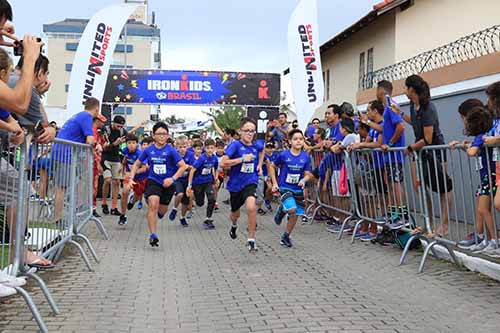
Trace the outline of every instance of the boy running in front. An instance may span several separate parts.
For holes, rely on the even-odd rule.
[[[271,165],[269,171],[273,184],[273,191],[280,191],[281,197],[281,204],[278,208],[274,219],[276,224],[280,225],[285,215],[288,214],[288,221],[285,232],[281,236],[281,245],[289,248],[293,246],[290,236],[296,224],[299,215],[304,216],[304,197],[303,192],[305,184],[313,177],[311,173],[312,170],[309,155],[303,151],[304,141],[303,133],[298,129],[294,129],[289,132],[288,137],[291,145],[290,149],[279,154]],[[277,180],[275,169],[279,167],[279,180]]]
[[[162,218],[168,209],[168,206],[174,194],[175,190],[174,182],[181,177],[187,169],[187,165],[176,150],[172,146],[167,145],[168,133],[168,126],[163,122],[157,122],[153,128],[153,135],[155,144],[145,149],[145,150],[134,164],[129,177],[129,188],[136,184],[132,179],[134,179],[138,170],[146,161],[150,168],[149,174],[146,185],[145,195],[148,205],[147,220],[150,233],[149,242],[151,246],[157,247],[159,243],[159,239],[157,235],[157,220]]]
[[[215,229],[212,217],[215,205],[215,200],[214,185],[218,186],[217,170],[218,166],[218,160],[214,153],[215,151],[215,141],[212,139],[207,139],[205,143],[205,151],[193,164],[189,174],[188,185],[187,189],[189,196],[194,197],[197,206],[202,207],[206,196],[208,203],[207,202],[206,218],[203,223],[203,227],[208,230]]]
[[[136,202],[142,199],[142,196],[145,190],[148,167],[147,165],[142,165],[140,169],[138,169],[134,179],[135,185],[132,186],[133,193],[128,186],[124,186],[121,199],[121,213],[118,224],[121,225],[125,225],[127,221],[126,211],[132,209]],[[134,163],[138,160],[142,152],[138,147],[138,139],[136,135],[132,134],[127,134],[126,141],[127,147],[122,150],[123,156],[124,154],[123,161],[125,173],[124,185],[128,185],[128,176]]]

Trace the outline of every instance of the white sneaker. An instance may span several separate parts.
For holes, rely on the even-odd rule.
[[[486,243],[487,245],[483,248],[479,250],[479,249],[473,252],[475,253],[478,253],[485,254],[491,251],[493,251],[497,249],[494,241],[486,241]]]
[[[0,274],[0,284],[2,284],[9,287],[20,287],[25,285],[26,283],[26,279],[21,277],[16,277],[4,274]]]
[[[489,243],[487,240],[484,240],[480,243],[475,245],[468,250],[472,251],[473,253],[477,253],[481,251],[487,247]]]
[[[13,288],[0,284],[0,298],[5,297],[11,296],[17,293],[17,291]]]

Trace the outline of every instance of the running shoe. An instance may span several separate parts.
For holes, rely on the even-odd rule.
[[[211,220],[207,219],[203,222],[203,225],[202,225],[204,229],[209,230],[213,229],[216,227],[212,224]]]
[[[285,247],[291,248],[293,245],[290,238],[288,233],[284,232],[281,237],[280,244]]]
[[[130,193],[129,194],[127,204],[127,209],[129,210],[133,209],[134,205],[135,204],[133,200],[134,200],[134,193],[132,192]]]
[[[256,248],[256,244],[254,240],[248,240],[247,242],[247,246],[248,250],[250,253],[254,253],[258,251],[257,246]]]
[[[404,224],[399,220],[391,220],[391,223],[386,224],[389,229],[391,230],[395,230],[403,228]]]
[[[102,207],[102,213],[105,215],[109,215],[110,211],[109,213],[109,209],[108,205],[103,204]]]
[[[190,209],[187,213],[186,217],[187,219],[191,219],[193,216],[193,211],[191,210]]]
[[[301,218],[302,224],[308,224],[309,222],[309,220],[307,216],[302,216]]]
[[[211,219],[207,220],[207,221],[209,225],[209,229],[211,230],[215,229],[215,224],[214,226],[213,221],[214,220]]]
[[[187,218],[180,218],[180,224],[184,227],[188,227],[189,225],[186,219]]]
[[[159,245],[159,241],[158,237],[154,234],[150,235],[150,237],[149,242],[152,247],[158,247]]]
[[[277,210],[274,217],[274,222],[278,225],[280,225],[281,224],[283,219],[286,214],[283,210],[283,208],[281,204],[277,209]]]
[[[159,220],[160,220],[165,216],[163,215],[158,212],[157,215]]]
[[[464,249],[468,250],[477,244],[482,242],[484,238],[484,236],[477,236],[477,243],[476,240],[476,234],[475,232],[471,232],[464,240],[458,242],[457,246],[462,249]]]
[[[94,216],[92,217],[99,218],[102,216],[98,214],[96,209],[93,209],[92,215]]]
[[[117,216],[121,216],[122,215],[118,209],[116,208],[115,208],[111,210],[111,215]]]
[[[377,235],[376,233],[366,233],[364,236],[360,237],[360,240],[363,242],[369,242],[375,239],[376,239]]]
[[[24,286],[27,282],[25,278],[12,276],[5,273],[0,273],[0,284],[13,288],[14,287],[19,287]]]
[[[16,294],[17,292],[15,289],[2,284],[0,284],[0,298],[11,296]]]
[[[215,211],[219,210],[219,207],[217,202],[216,202],[214,207],[214,211]]]
[[[487,255],[490,252],[494,252],[498,249],[497,244],[495,241],[491,240],[492,241],[487,241],[487,246],[480,250],[474,251],[475,254],[483,254]]]
[[[258,208],[257,213],[262,216],[266,214],[266,213],[262,208]]]
[[[328,225],[337,225],[341,224],[341,223],[340,219],[336,218],[335,216],[331,216],[331,218],[330,216],[326,223]],[[316,220],[320,221],[317,219],[316,219]]]
[[[118,224],[122,226],[127,224],[127,217],[124,215],[120,215],[120,216]]]
[[[331,232],[332,233],[340,233],[342,225],[340,224],[335,224],[327,227],[327,231]],[[353,228],[352,226],[346,225],[342,231],[343,233],[347,233],[351,231]]]
[[[143,204],[142,201],[143,200],[139,201],[137,205],[137,209],[139,209],[139,210],[143,208]]]
[[[236,234],[237,229],[237,225],[236,224],[232,224],[230,228],[229,234],[231,239],[236,239],[237,237],[237,232]]]
[[[265,201],[265,207],[268,212],[273,212],[273,209],[271,204],[268,200],[266,203]]]
[[[361,239],[359,238],[363,237],[369,233],[364,231],[363,230],[362,232],[359,228],[354,236],[355,239]]]
[[[169,215],[169,217],[170,221],[174,221],[176,217],[177,213],[177,209],[173,208],[175,209],[172,209]]]
[[[489,245],[489,243],[486,239],[482,239],[484,240],[480,243],[473,246],[469,248],[469,251],[473,251],[471,252],[476,253],[483,250],[484,249]]]

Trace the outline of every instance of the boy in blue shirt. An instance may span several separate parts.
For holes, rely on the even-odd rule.
[[[304,141],[303,133],[298,129],[294,129],[289,132],[290,149],[281,153],[271,165],[269,172],[273,183],[273,191],[280,191],[281,197],[281,204],[278,208],[274,219],[276,224],[280,225],[285,215],[288,214],[288,221],[285,232],[281,236],[281,245],[289,248],[293,246],[290,236],[296,224],[298,216],[304,216],[304,197],[303,192],[305,184],[313,177],[311,173],[312,170],[310,162],[310,157],[307,153],[303,151]],[[277,180],[275,169],[279,167],[279,180]]]
[[[183,227],[188,227],[188,224],[186,218],[187,211],[189,210],[190,199],[187,193],[189,170],[193,164],[195,160],[194,153],[188,151],[188,140],[186,136],[182,135],[175,140],[175,145],[176,149],[188,167],[188,170],[184,172],[182,176],[175,182],[176,194],[174,205],[169,215],[169,219],[174,222],[177,212],[177,207],[182,203],[181,211],[181,215],[180,222]]]
[[[215,141],[212,139],[207,139],[205,143],[205,151],[193,164],[189,174],[187,191],[188,191],[190,197],[194,197],[196,204],[200,207],[204,205],[204,200],[206,195],[208,203],[207,202],[206,218],[203,223],[203,227],[208,230],[216,229],[214,228],[212,216],[215,205],[215,198],[214,185],[218,186],[217,170],[218,166],[218,160],[214,153],[215,151]]]
[[[136,184],[133,180],[142,164],[146,163],[149,167],[149,173],[146,185],[145,196],[148,203],[147,221],[150,233],[149,242],[152,247],[158,247],[159,241],[157,234],[157,220],[162,218],[168,210],[168,206],[175,192],[174,182],[180,178],[187,169],[186,164],[177,151],[172,146],[167,144],[168,134],[168,126],[163,122],[157,122],[153,128],[153,135],[155,143],[144,150],[139,158],[133,165],[129,178],[129,188]]]
[[[226,150],[221,162],[223,168],[230,168],[229,177],[227,188],[230,193],[231,212],[230,216],[231,226],[229,234],[232,239],[237,239],[237,222],[240,216],[240,208],[245,204],[248,215],[248,232],[247,247],[250,253],[255,253],[257,250],[255,238],[256,232],[256,191],[258,183],[259,174],[262,169],[264,154],[262,145],[256,144],[254,141],[257,125],[254,119],[244,117],[240,122],[240,140],[234,141],[227,146]]]
[[[126,211],[132,209],[137,201],[141,201],[145,190],[147,176],[148,166],[144,165],[138,170],[134,180],[136,184],[133,187],[133,193],[128,186],[128,176],[134,163],[140,156],[142,152],[138,147],[138,137],[133,134],[128,134],[126,138],[126,143],[127,147],[122,150],[123,158],[124,172],[125,176],[124,181],[124,187],[121,199],[121,213],[118,224],[124,226],[127,222]]]

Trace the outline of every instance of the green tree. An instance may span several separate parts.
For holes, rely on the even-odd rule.
[[[204,111],[210,118],[215,120],[219,127],[224,130],[225,128],[238,129],[240,121],[246,114],[246,108],[239,106],[222,106],[215,109],[210,109],[210,111]],[[216,129],[212,126],[210,129],[213,131]]]
[[[177,118],[175,114],[172,114],[172,115],[164,119],[164,123],[165,122],[168,124],[174,124],[183,123],[186,121],[182,118]]]

